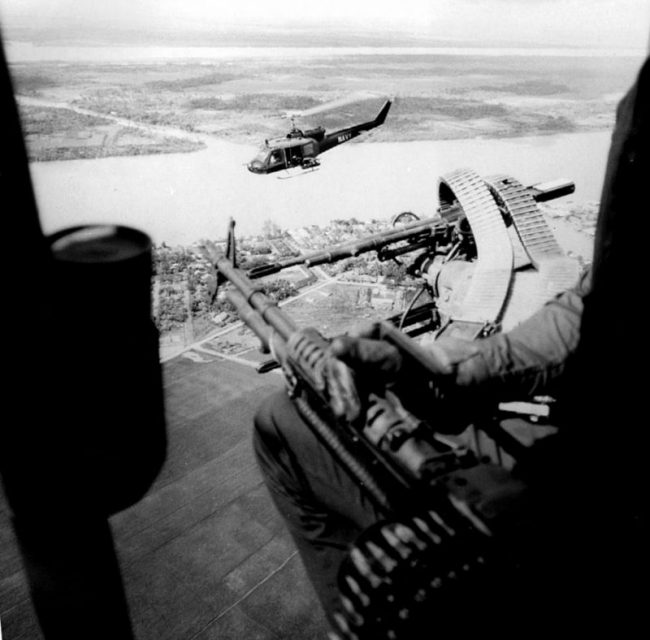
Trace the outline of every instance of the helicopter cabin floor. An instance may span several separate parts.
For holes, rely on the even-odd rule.
[[[163,364],[169,446],[166,463],[147,495],[136,505],[110,518],[136,640],[307,640],[327,637],[327,624],[305,574],[294,545],[268,495],[255,462],[251,442],[252,419],[258,400],[283,385],[280,375],[258,375],[253,368],[211,355],[193,359],[180,355]],[[27,584],[8,517],[8,510],[0,493],[0,619],[5,640],[42,640],[28,593]]]

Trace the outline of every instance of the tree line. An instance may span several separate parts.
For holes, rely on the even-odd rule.
[[[159,332],[164,333],[180,328],[188,321],[212,319],[219,318],[219,325],[237,320],[238,316],[233,307],[222,295],[215,296],[215,277],[212,266],[207,259],[190,249],[181,247],[172,248],[164,243],[153,247],[153,276],[152,287],[154,320]],[[262,282],[262,289],[277,302],[298,293],[296,287],[288,280],[280,278]],[[266,262],[268,257],[241,255],[238,263],[244,269],[250,268],[257,262]]]

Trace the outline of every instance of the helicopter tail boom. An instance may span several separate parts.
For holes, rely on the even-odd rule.
[[[358,136],[363,133],[383,124],[392,104],[392,100],[387,100],[375,119],[370,121],[354,125],[350,127],[336,131],[327,135],[320,145],[320,151],[322,152]]]

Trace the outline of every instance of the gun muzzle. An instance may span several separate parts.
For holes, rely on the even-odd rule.
[[[536,202],[544,202],[562,197],[571,194],[575,192],[575,183],[571,181],[561,179],[554,181],[536,184],[528,187],[528,190]]]
[[[272,264],[260,265],[249,270],[247,272],[248,277],[252,279],[256,279],[271,275],[278,273],[287,267],[281,263],[274,263]]]

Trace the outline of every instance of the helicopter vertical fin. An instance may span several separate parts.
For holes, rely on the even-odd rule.
[[[387,100],[382,107],[379,113],[373,122],[373,126],[379,126],[383,124],[390,109],[392,104],[392,100]]]

